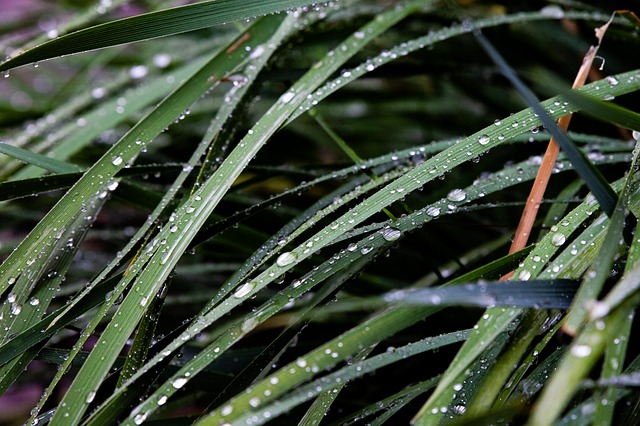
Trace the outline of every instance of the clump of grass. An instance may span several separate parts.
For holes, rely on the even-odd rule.
[[[615,14],[598,53],[607,61],[580,90],[567,90],[588,46],[597,44],[591,33],[613,15],[608,5],[550,4],[536,10],[513,4],[446,6],[426,1],[372,2],[349,0],[318,5],[307,1],[217,0],[170,8],[148,4],[123,7],[120,2],[88,6],[56,5],[49,12],[59,20],[46,41],[29,15],[5,29],[8,58],[0,67],[7,76],[0,87],[4,111],[0,163],[3,227],[1,278],[0,385],[4,399],[20,409],[6,415],[6,422],[41,424],[137,424],[169,421],[202,424],[428,424],[487,422],[544,424],[565,423],[632,424],[637,422],[637,343],[632,339],[638,295],[638,243],[634,235],[638,205],[637,142],[640,125],[633,95],[640,87],[640,71],[633,55],[639,23],[631,12]],[[542,162],[552,176],[526,233],[530,244],[509,244]],[[560,156],[541,160],[549,133],[562,140]],[[571,131],[565,135],[552,122],[575,113]]]

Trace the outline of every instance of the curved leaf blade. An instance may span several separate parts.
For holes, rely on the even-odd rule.
[[[121,19],[79,30],[44,43],[8,60],[0,65],[0,71],[5,71],[28,64],[67,55],[187,32],[206,28],[230,22],[261,16],[311,4],[316,2],[309,0],[215,0],[166,9]]]

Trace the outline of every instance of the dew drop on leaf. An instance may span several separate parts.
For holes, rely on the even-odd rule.
[[[184,377],[178,377],[172,382],[172,386],[177,389],[179,389],[183,387],[186,384],[188,380]]]
[[[428,215],[432,217],[436,217],[440,215],[441,211],[441,209],[437,207],[432,207],[429,207],[426,212],[427,214]]]
[[[294,253],[290,252],[287,252],[283,253],[277,258],[276,263],[278,266],[283,267],[287,266],[295,262],[297,258],[297,257]]]
[[[255,287],[255,283],[254,282],[244,283],[241,287],[238,288],[234,294],[235,299],[236,298],[241,298],[249,294]]]
[[[564,17],[564,10],[560,7],[556,5],[551,5],[543,7],[540,11],[541,15],[551,18],[556,19],[563,19]]]
[[[292,100],[295,95],[294,92],[290,91],[288,91],[282,95],[280,99],[283,104],[286,104]]]
[[[585,345],[576,345],[571,348],[571,354],[575,356],[575,357],[582,358],[586,357],[590,355],[592,351],[592,347]]]
[[[555,233],[557,234],[554,234],[551,240],[551,243],[555,246],[561,246],[565,243],[566,239],[565,235],[560,233]]]
[[[619,81],[616,77],[612,76],[608,76],[604,79],[612,86],[617,86],[619,83]]]
[[[464,190],[460,189],[454,189],[448,193],[447,198],[448,200],[456,202],[457,201],[462,201],[466,198],[466,194]]]
[[[383,238],[387,241],[394,241],[400,238],[402,232],[398,229],[392,228],[385,228],[382,232],[382,234]]]

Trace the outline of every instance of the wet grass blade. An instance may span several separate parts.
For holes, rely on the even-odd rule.
[[[617,200],[617,196],[601,173],[594,167],[584,155],[568,137],[566,133],[560,129],[555,121],[549,116],[547,111],[543,108],[535,95],[521,80],[500,54],[479,29],[475,30],[474,35],[482,47],[520,94],[529,106],[536,112],[543,124],[552,135],[562,150],[574,165],[577,171],[594,195],[606,213],[611,217]]]
[[[314,3],[309,0],[216,0],[197,3],[125,18],[76,31],[44,43],[8,60],[0,65],[0,72],[28,64],[71,54],[181,33],[210,27],[236,21],[288,10]]]

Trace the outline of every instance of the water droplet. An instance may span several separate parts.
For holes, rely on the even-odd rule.
[[[276,263],[278,266],[283,267],[287,266],[293,263],[297,260],[297,255],[292,252],[286,252],[284,253],[283,253],[277,258]]]
[[[465,413],[466,412],[466,408],[464,405],[460,404],[459,405],[455,405],[453,408],[453,412],[459,415],[461,415]]]
[[[432,217],[436,217],[440,215],[441,212],[441,208],[432,206],[428,208],[426,212],[427,214],[428,215]]]
[[[496,119],[495,121],[494,119],[494,125],[499,126],[503,123],[502,122],[500,119]]]
[[[256,59],[263,55],[265,51],[265,49],[263,45],[259,45],[255,47],[255,48],[251,53],[249,56],[250,59]]]
[[[247,333],[254,329],[258,324],[258,323],[257,319],[253,318],[249,318],[243,322],[241,326],[241,331],[242,329],[243,333]]]
[[[229,405],[225,405],[221,410],[221,412],[222,416],[226,416],[230,415],[233,411],[233,406]]]
[[[619,83],[619,81],[616,77],[612,76],[608,76],[604,79],[612,86],[617,86]]]
[[[21,311],[22,307],[22,305],[16,303],[12,303],[11,306],[11,314],[14,315],[19,315]]]
[[[479,137],[478,141],[480,145],[485,145],[489,143],[490,142],[490,138],[488,135],[484,134]]]
[[[523,270],[519,273],[518,278],[523,281],[529,280],[529,279],[531,276],[531,272],[527,270]]]
[[[255,283],[253,282],[248,282],[239,287],[234,294],[235,299],[236,298],[242,298],[250,293],[255,287]]]
[[[142,65],[137,65],[132,67],[131,67],[129,71],[129,74],[132,79],[140,79],[144,77],[148,74],[148,69],[146,66]]]
[[[172,386],[177,389],[179,389],[183,387],[186,384],[188,380],[184,377],[178,377],[172,382]]]
[[[165,53],[159,53],[153,56],[153,64],[159,68],[165,68],[169,66],[171,62],[171,57],[169,54]]]
[[[280,101],[284,104],[286,104],[292,100],[295,95],[295,93],[291,91],[287,91],[289,92],[286,92],[281,96]]]
[[[466,197],[466,192],[460,189],[455,189],[451,191],[447,194],[447,199],[451,201],[463,201]]]
[[[94,391],[90,392],[89,392],[86,398],[85,402],[87,403],[91,403],[94,399],[96,395],[96,392]]]
[[[158,399],[157,404],[160,405],[164,405],[167,401],[168,400],[167,396],[163,395]]]
[[[260,403],[260,399],[256,397],[254,397],[249,400],[249,405],[253,407],[254,408],[258,407]]]
[[[566,239],[565,235],[560,233],[555,233],[557,234],[554,234],[551,240],[551,243],[555,246],[561,246],[565,243]]]
[[[610,310],[609,306],[605,303],[600,301],[596,301],[593,305],[590,312],[591,318],[596,319],[602,318],[609,314]]]
[[[365,246],[360,249],[361,254],[365,255],[369,253],[373,250],[373,248],[368,246]]]
[[[586,357],[590,355],[592,351],[591,347],[587,345],[576,345],[571,347],[571,354],[575,356],[575,357],[582,358]]]
[[[398,229],[392,228],[386,228],[382,230],[382,234],[383,238],[387,241],[394,241],[400,238],[402,232]]]
[[[564,11],[560,6],[554,5],[544,6],[540,11],[541,15],[551,18],[556,19],[563,19],[564,17]]]
[[[139,413],[141,414],[137,414],[134,418],[134,422],[136,425],[140,425],[141,424],[145,421],[147,417],[147,413]]]
[[[112,163],[114,166],[118,166],[118,165],[122,164],[123,160],[122,157],[118,156],[117,156],[113,158]]]

